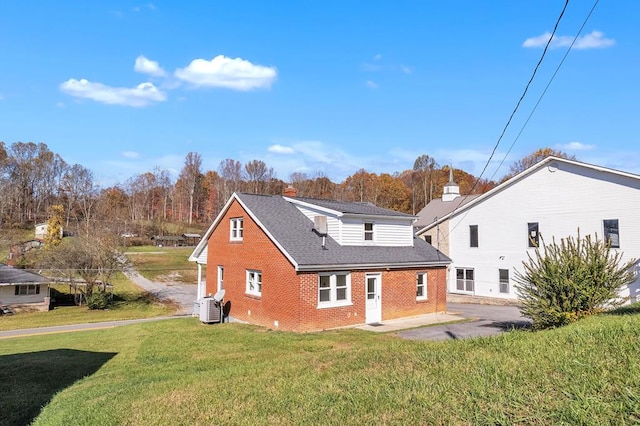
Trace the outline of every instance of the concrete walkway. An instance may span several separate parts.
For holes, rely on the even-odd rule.
[[[410,329],[446,323],[465,321],[465,317],[449,312],[437,312],[439,313],[434,313],[399,319],[389,320],[376,324],[368,324],[355,327],[362,330],[376,332],[396,332],[402,330]]]
[[[515,329],[526,328],[530,326],[530,321],[520,315],[519,307],[494,305],[449,303],[447,312],[424,315],[402,319],[385,321],[381,324],[358,326],[359,329],[376,332],[393,332],[400,337],[415,340],[453,340],[457,339],[492,336]]]

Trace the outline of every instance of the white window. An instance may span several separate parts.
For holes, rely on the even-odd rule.
[[[319,275],[318,298],[318,307],[332,307],[350,305],[351,301],[350,274],[346,273],[328,273]]]
[[[499,289],[500,293],[509,293],[509,270],[507,269],[499,269]]]
[[[15,288],[15,295],[33,295],[40,294],[40,285],[16,285]]]
[[[232,218],[230,221],[230,241],[241,241],[243,238],[243,218]]]
[[[416,278],[416,300],[427,300],[428,297],[427,292],[427,273],[417,273]]]
[[[252,295],[257,296],[261,296],[262,286],[262,279],[261,272],[257,271],[247,270],[246,273],[246,293]]]
[[[218,271],[217,280],[217,290],[219,291],[224,289],[224,267],[222,266],[218,266],[218,268],[217,273]]]
[[[365,222],[364,225],[364,241],[368,241],[373,242],[374,240],[374,224],[371,222]]]
[[[456,288],[458,291],[473,292],[474,290],[474,270],[472,269],[460,268],[456,268]]]

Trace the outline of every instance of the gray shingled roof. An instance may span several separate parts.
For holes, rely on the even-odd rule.
[[[473,194],[469,195],[463,195],[458,197],[451,201],[444,201],[440,198],[434,199],[425,206],[418,214],[418,219],[414,225],[417,228],[422,228],[427,226],[434,222],[436,218],[441,218],[452,212],[456,209],[468,203],[481,195],[479,194]]]
[[[307,198],[301,197],[296,197],[295,199],[322,207],[340,212],[346,214],[364,215],[405,217],[409,218],[415,216],[400,212],[375,206],[374,204],[367,202],[350,202],[322,199]]]
[[[414,237],[414,247],[347,246],[342,246],[330,237],[326,237],[325,248],[322,247],[322,237],[313,231],[313,223],[292,204],[280,196],[271,196],[240,193],[238,197],[264,227],[267,231],[296,262],[299,270],[314,270],[362,267],[419,267],[437,264],[442,265],[450,263],[449,258],[421,239]],[[373,211],[383,211],[382,215],[388,216],[390,211],[369,205],[360,210],[361,203],[357,203],[351,211],[367,211],[366,215],[371,215]],[[351,203],[337,202],[336,203],[326,202],[322,206],[345,212]],[[403,213],[394,212],[402,216],[410,216]],[[310,202],[308,198],[302,201]]]
[[[52,281],[38,274],[21,269],[18,269],[4,264],[0,264],[0,285],[25,284],[37,284],[50,282]]]

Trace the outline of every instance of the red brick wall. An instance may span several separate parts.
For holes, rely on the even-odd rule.
[[[365,323],[365,271],[354,271],[350,275],[352,306],[318,309],[318,273],[296,273],[293,266],[243,209],[238,203],[234,201],[208,240],[207,277],[207,293],[215,293],[217,289],[217,266],[224,266],[225,302],[231,302],[230,316],[241,320],[271,328],[296,331],[311,331]],[[446,310],[446,268],[441,268],[422,269],[366,271],[382,273],[382,319],[386,320]],[[257,297],[245,294],[247,269],[262,271],[262,297]],[[241,242],[229,242],[230,218],[243,217],[244,236]],[[417,272],[427,272],[428,301],[416,301],[416,276]]]
[[[215,293],[217,288],[217,266],[224,266],[225,303],[231,302],[230,316],[245,321],[276,329],[274,321],[279,321],[278,328],[291,330],[295,330],[299,321],[299,280],[292,265],[237,202],[233,202],[225,215],[221,220],[209,239],[206,277],[207,293]],[[257,297],[245,294],[247,269],[262,271],[262,297]],[[230,231],[230,218],[243,217],[243,241],[229,241]]]

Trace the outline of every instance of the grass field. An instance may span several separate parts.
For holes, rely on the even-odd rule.
[[[158,281],[172,281],[190,284],[197,284],[197,267],[194,262],[189,262],[188,257],[193,251],[195,247],[168,247],[140,246],[127,248],[127,256],[141,275],[151,280]]]
[[[114,288],[114,302],[110,309],[104,310],[89,310],[86,306],[58,306],[54,309],[47,312],[21,312],[15,315],[0,317],[0,331],[58,325],[86,323],[151,317],[165,315],[172,315],[178,307],[170,303],[161,302],[134,284],[121,274],[116,274],[112,281]],[[68,292],[68,286],[62,285],[53,286],[63,292]]]
[[[35,419],[35,425],[85,425],[298,424],[540,424],[638,424],[640,420],[640,308],[636,306],[623,315],[604,314],[561,329],[539,332],[516,331],[498,337],[444,342],[418,342],[352,329],[303,334],[268,331],[258,327],[237,324],[203,325],[194,317],[121,327],[114,329],[2,340],[0,347],[0,414],[0,423],[21,425]]]

